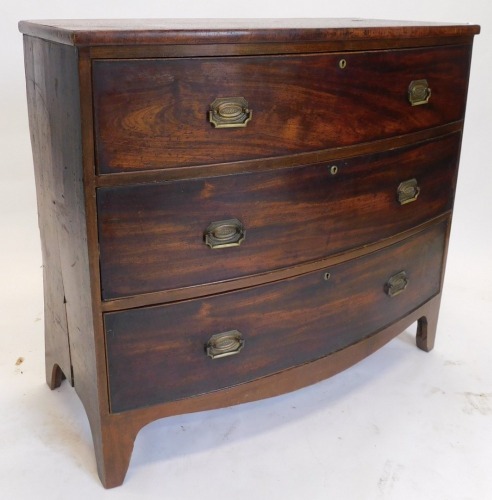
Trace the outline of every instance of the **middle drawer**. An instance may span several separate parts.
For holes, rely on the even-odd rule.
[[[101,188],[97,192],[102,296],[104,300],[244,277],[312,261],[378,241],[416,226],[452,208],[457,160],[462,134],[456,133],[440,139],[383,153],[357,157],[337,162],[263,172],[150,184]]]

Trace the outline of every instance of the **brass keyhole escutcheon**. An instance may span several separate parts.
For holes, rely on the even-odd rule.
[[[338,166],[334,165],[333,164],[330,168],[330,174],[332,175],[336,175],[338,172]]]
[[[341,69],[345,69],[347,65],[347,61],[345,59],[341,59],[339,62],[339,68]]]

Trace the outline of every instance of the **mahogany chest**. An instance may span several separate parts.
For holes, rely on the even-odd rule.
[[[54,389],[66,378],[80,395],[90,422],[100,477],[105,488],[122,484],[138,430],[151,421],[165,416],[220,407],[273,396],[317,382],[356,363],[417,321],[417,345],[426,351],[433,348],[440,302],[462,136],[473,38],[479,26],[352,20],[274,20],[22,21],[19,28],[24,34],[27,92],[44,266],[46,361],[47,382]]]

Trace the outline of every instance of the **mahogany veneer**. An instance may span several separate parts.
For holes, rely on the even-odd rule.
[[[439,139],[387,152],[307,166],[255,173],[169,182],[100,188],[97,196],[102,292],[104,298],[109,299],[233,279],[301,264],[384,239],[426,222],[452,208],[456,166],[462,134],[454,133]],[[232,251],[218,255],[203,244],[203,234],[209,223],[219,216],[224,219],[237,218],[243,222],[247,234],[245,243]],[[417,203],[399,204],[395,193],[399,182],[417,177],[421,191]],[[339,168],[336,176],[329,173],[333,162]],[[166,266],[161,264],[166,255]]]
[[[96,162],[99,173],[108,173],[235,161],[299,153],[349,145],[411,132],[463,119],[465,109],[467,78],[471,52],[471,45],[444,47],[351,53],[254,56],[227,58],[124,60],[115,61],[99,60],[93,62]],[[229,130],[227,134],[219,134],[204,119],[208,105],[218,96],[237,96],[243,96],[250,101],[255,117],[246,128]],[[409,113],[405,90],[416,77],[415,68],[417,64],[421,75],[432,81],[441,98],[433,104],[415,113]],[[338,65],[341,58],[345,58],[347,65],[343,70]],[[376,123],[376,127],[368,127],[367,123]]]
[[[91,425],[100,479],[106,488],[123,483],[137,432],[150,421],[175,414],[221,407],[285,393],[326,378],[356,363],[417,321],[417,346],[424,350],[432,349],[435,338],[462,137],[473,38],[479,26],[354,20],[274,20],[22,21],[19,26],[24,35],[27,92],[44,265],[46,368],[48,386],[55,388],[67,377],[81,398]]]

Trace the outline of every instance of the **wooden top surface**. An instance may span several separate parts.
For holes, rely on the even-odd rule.
[[[61,43],[78,46],[193,43],[197,44],[210,43],[313,42],[349,40],[471,36],[481,32],[478,25],[359,19],[335,19],[308,18],[304,19],[158,19],[60,20],[19,21],[19,30],[25,34]]]

